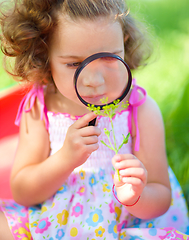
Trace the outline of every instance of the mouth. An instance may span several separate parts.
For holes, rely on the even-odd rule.
[[[87,103],[92,104],[98,105],[102,105],[101,99],[105,98],[105,94],[103,94],[101,95],[87,96],[82,96],[82,97]]]

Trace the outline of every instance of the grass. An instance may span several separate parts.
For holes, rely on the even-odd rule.
[[[147,25],[150,32],[152,32],[152,39],[154,39],[154,54],[148,66],[135,72],[134,75],[137,79],[140,85],[146,88],[148,94],[156,100],[162,112],[165,124],[167,152],[169,164],[174,171],[182,187],[189,207],[189,134],[188,136],[189,128],[189,13],[188,15],[189,4],[188,0],[177,1],[175,0],[141,0],[129,0],[129,5],[131,9],[138,18]]]
[[[151,34],[154,45],[154,53],[148,65],[144,68],[141,68],[132,74],[137,78],[137,82],[147,90],[148,94],[156,100],[162,112],[165,124],[168,161],[175,173],[182,187],[189,207],[189,133],[189,50],[189,13],[188,15],[189,4],[189,0],[128,0],[128,4],[130,7],[131,13],[146,25]],[[4,88],[14,83],[13,81],[0,66],[0,89]]]
[[[11,86],[15,84],[15,82],[6,72],[3,67],[3,55],[1,51],[0,52],[0,90],[2,90]]]

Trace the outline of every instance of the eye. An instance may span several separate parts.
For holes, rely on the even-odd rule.
[[[118,60],[116,58],[110,57],[102,57],[101,60],[108,63],[112,62],[116,62]]]
[[[80,62],[75,62],[73,63],[67,63],[66,66],[70,68],[76,68],[82,63]]]

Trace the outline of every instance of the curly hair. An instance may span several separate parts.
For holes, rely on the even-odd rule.
[[[1,49],[5,56],[5,68],[7,72],[21,81],[28,81],[33,83],[46,84],[52,82],[51,70],[50,70],[48,54],[49,52],[49,40],[58,23],[58,18],[59,14],[67,14],[70,18],[74,20],[79,18],[92,20],[100,16],[104,16],[105,17],[114,14],[115,18],[121,23],[125,40],[125,60],[132,70],[143,64],[150,55],[150,51],[142,46],[146,40],[143,33],[139,29],[135,21],[130,14],[124,0],[15,0],[13,8],[7,10],[2,7],[0,18],[1,32],[0,36],[1,44]],[[12,69],[10,69],[11,64],[8,64],[7,57],[13,57],[14,60]]]

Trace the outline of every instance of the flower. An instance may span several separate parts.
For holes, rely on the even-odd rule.
[[[152,222],[148,222],[146,225],[147,228],[154,228],[154,225],[153,220]]]
[[[178,231],[172,227],[168,227],[170,228],[163,228],[162,231],[164,230],[166,233],[167,234],[159,236],[161,240],[162,238],[162,240],[165,239],[179,239],[186,240],[188,239],[188,235],[185,234]]]
[[[22,227],[21,226],[18,230],[19,235],[22,235],[22,234],[28,237],[24,237],[22,236],[23,238],[21,239],[25,240],[23,239],[27,240],[31,240],[32,238],[30,231],[28,231],[24,228]]]
[[[70,186],[72,186],[76,184],[77,178],[75,174],[72,174],[70,177],[70,183],[69,181]]]
[[[27,217],[28,212],[26,208],[16,203],[11,204],[13,205],[7,206],[6,207],[7,213],[11,215],[15,213],[15,209],[16,211],[17,212],[19,216],[24,218]]]
[[[61,186],[57,192],[58,193],[63,193],[67,191],[67,186],[65,184]]]
[[[102,210],[98,209],[96,209],[96,210],[90,213],[89,216],[89,217],[86,221],[90,227],[91,226],[96,227],[99,223],[103,221],[104,219],[102,215]]]
[[[111,191],[110,186],[106,183],[107,184],[103,184],[103,192],[110,192]]]
[[[74,223],[76,224],[72,224],[69,229],[70,236],[70,240],[77,240],[81,239],[83,230],[78,223]]]
[[[120,234],[119,239],[121,240],[125,238],[126,237],[126,233],[124,232]]]
[[[114,204],[113,199],[109,205],[110,213],[111,213],[115,212],[113,204]]]
[[[98,174],[100,179],[103,180],[105,175],[105,170],[100,168],[99,173]]]
[[[45,206],[43,206],[41,210],[41,214],[42,214],[47,211],[47,207]]]
[[[143,221],[141,219],[137,218],[135,218],[133,222],[133,225],[135,225],[135,227],[141,223]]]
[[[66,225],[67,224],[69,213],[65,208],[62,212],[62,213],[57,214],[57,217],[58,221],[57,222],[61,225],[59,226]]]
[[[92,188],[92,186],[97,184],[97,182],[94,174],[92,174],[89,180],[89,184]]]
[[[81,170],[80,169],[79,174],[81,179],[84,180],[85,178],[85,173],[86,175],[85,171]]]
[[[117,227],[116,222],[114,219],[108,227],[108,232],[113,234],[113,238],[115,238],[115,240],[118,236],[117,231]]]
[[[72,212],[71,216],[75,215],[73,216],[77,217],[83,213],[83,206],[79,203],[78,203],[72,208]]]
[[[99,228],[95,230],[96,236],[99,237],[103,237],[103,233],[105,232],[105,229],[100,226]]]
[[[35,221],[29,225],[32,227],[33,229],[33,227],[37,227],[38,223],[39,222]]]
[[[85,191],[85,186],[82,186],[82,188],[81,186],[77,192],[80,196],[84,195]]]
[[[121,209],[117,207],[115,207],[116,219],[118,222],[121,214]]]
[[[35,231],[37,233],[42,233],[48,229],[48,227],[52,224],[48,221],[48,217],[47,217],[45,218],[44,218],[39,221]]]
[[[62,229],[58,229],[57,233],[55,237],[57,238],[55,239],[61,240],[64,236],[65,234],[63,230]]]
[[[127,220],[123,220],[119,225],[118,223],[117,230],[119,233],[122,229],[126,228],[128,223]]]

